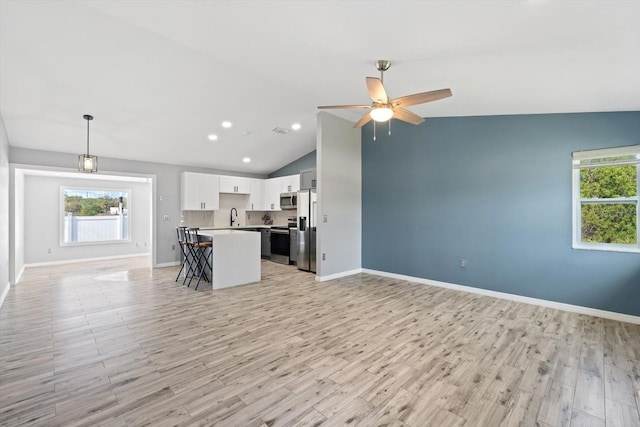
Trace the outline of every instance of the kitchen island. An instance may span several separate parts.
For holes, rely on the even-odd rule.
[[[213,241],[211,258],[212,266],[211,277],[213,290],[260,281],[261,277],[261,233],[236,229],[215,229],[211,230],[201,229],[198,234]]]

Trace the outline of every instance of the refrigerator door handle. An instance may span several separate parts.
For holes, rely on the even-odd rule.
[[[310,214],[310,227],[314,228],[317,226],[316,211],[317,202],[313,200],[312,204],[312,208]]]

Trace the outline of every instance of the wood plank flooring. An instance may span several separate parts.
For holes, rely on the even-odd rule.
[[[640,426],[640,326],[364,274],[322,283],[315,282],[313,276],[290,267],[263,261],[261,283],[214,291],[208,284],[195,291],[174,282],[178,268],[149,269],[146,257],[27,269],[22,283],[11,289],[0,312],[0,426],[32,425],[53,426],[320,426]]]

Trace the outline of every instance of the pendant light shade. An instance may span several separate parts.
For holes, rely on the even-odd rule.
[[[93,156],[89,154],[89,121],[93,120],[93,116],[89,115],[84,115],[83,117],[87,122],[87,149],[86,154],[79,155],[78,162],[78,169],[80,172],[89,173],[98,172],[98,160],[97,156]]]

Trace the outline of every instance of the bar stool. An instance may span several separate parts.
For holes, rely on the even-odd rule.
[[[199,278],[193,290],[197,290],[200,282],[203,278],[209,283],[209,279],[206,273],[206,268],[213,269],[208,259],[212,252],[213,241],[203,240],[198,232],[199,228],[187,228],[188,246],[190,248],[193,262],[192,261],[191,275],[187,286],[190,286],[191,280],[195,277]]]
[[[187,228],[189,227],[183,226],[176,227],[178,243],[182,252],[182,261],[180,270],[175,280],[177,282],[179,278],[184,270],[184,275],[183,286],[186,282],[186,280],[193,267],[192,268],[192,263],[193,259],[189,245],[187,234]]]

